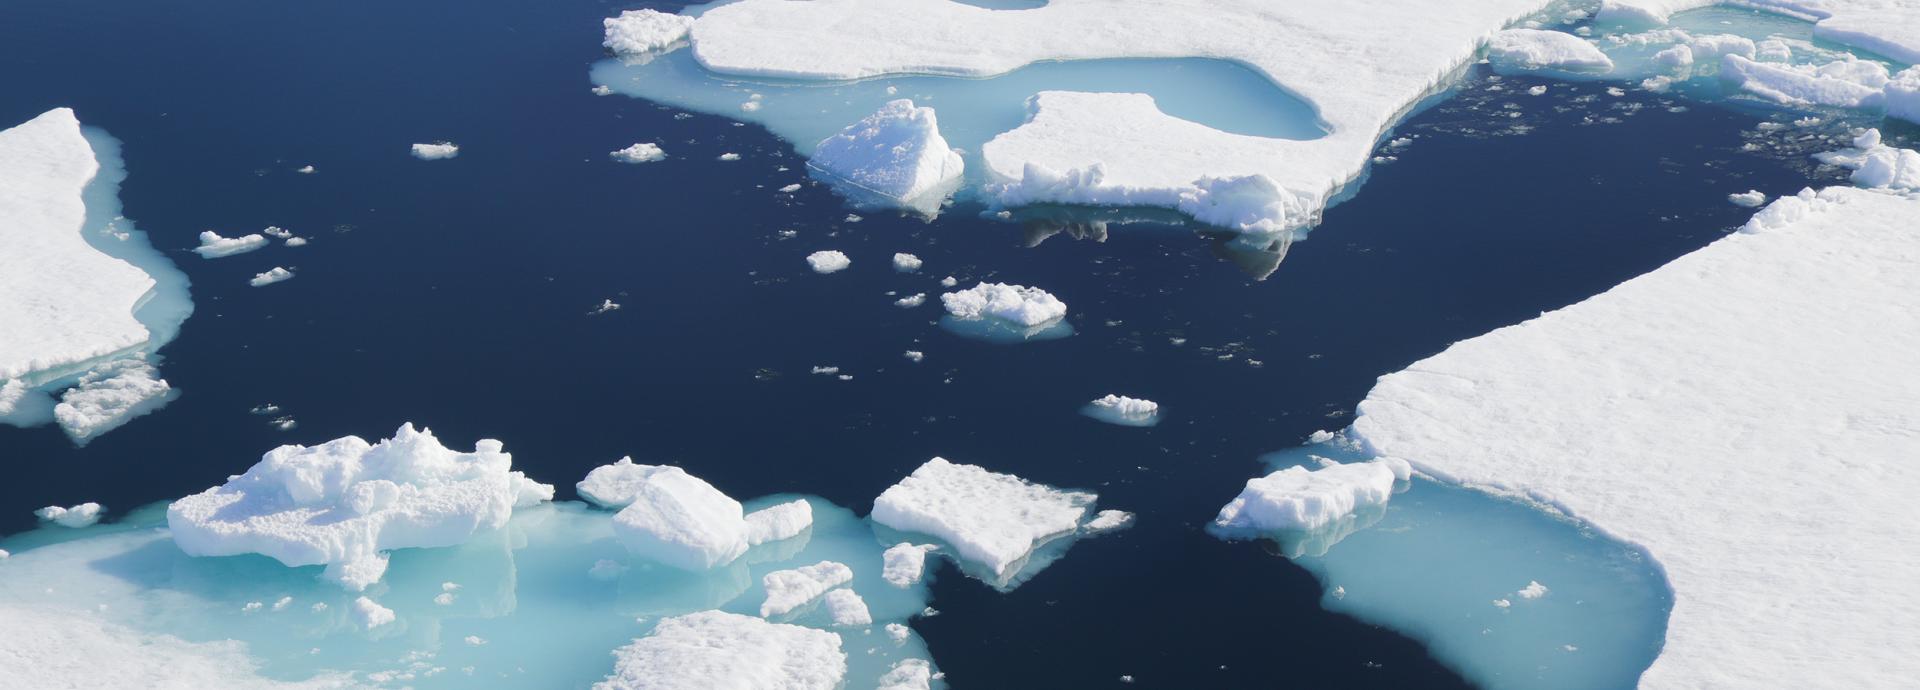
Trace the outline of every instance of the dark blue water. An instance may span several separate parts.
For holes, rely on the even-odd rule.
[[[1307,572],[1250,544],[1217,542],[1200,528],[1261,467],[1256,456],[1339,426],[1376,378],[1462,339],[1577,301],[1716,239],[1751,213],[1723,201],[1729,191],[1791,192],[1811,182],[1800,159],[1739,150],[1757,116],[1704,107],[1677,112],[1647,94],[1574,102],[1602,85],[1559,87],[1542,98],[1476,78],[1459,98],[1417,116],[1402,132],[1420,134],[1262,281],[1250,279],[1193,229],[1157,223],[1114,225],[1104,243],[1058,236],[1027,249],[1028,229],[957,208],[931,223],[879,214],[851,224],[838,197],[812,184],[790,197],[771,190],[804,179],[799,161],[765,131],[587,92],[603,18],[631,5],[572,1],[367,2],[12,0],[0,25],[0,121],[10,125],[60,105],[125,141],[124,210],[192,277],[196,312],[165,354],[164,374],[184,395],[163,410],[77,449],[56,430],[0,428],[0,534],[29,529],[33,507],[95,499],[119,510],[200,490],[246,468],[271,446],[355,434],[379,439],[407,420],[429,425],[452,446],[498,437],[529,475],[564,487],[617,456],[681,464],[736,497],[806,491],[865,512],[878,492],[933,454],[1101,494],[1102,505],[1138,512],[1136,529],[1083,543],[1039,577],[1006,595],[959,576],[939,579],[933,602],[944,614],[915,623],[955,687],[1092,687],[1132,674],[1147,687],[1445,687],[1465,684],[1407,638],[1319,609],[1320,587]],[[1005,347],[956,338],[935,326],[936,306],[898,310],[887,291],[936,293],[944,275],[1041,285],[1070,304],[1073,338]],[[313,241],[210,262],[186,252],[202,229],[252,233],[273,224]],[[1152,429],[1113,428],[1078,415],[1082,403],[1112,391],[1161,401],[1167,420]],[[657,139],[675,156],[664,164],[614,165],[605,152]],[[832,277],[810,274],[801,257],[828,248],[847,251],[854,267]],[[457,160],[423,163],[405,155],[409,143],[441,139],[463,146]],[[278,263],[299,269],[294,281],[256,290],[245,279]],[[886,263],[893,251],[914,251],[928,264],[920,276],[895,274]],[[248,409],[272,401],[299,422],[280,433]],[[1645,106],[1613,123],[1582,123],[1624,101]],[[838,365],[853,381],[808,374],[812,365]],[[608,297],[626,308],[591,318],[585,312]]]

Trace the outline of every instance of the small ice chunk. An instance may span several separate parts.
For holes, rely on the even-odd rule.
[[[588,312],[588,315],[599,315],[620,309],[622,305],[610,299],[604,299],[602,303]]]
[[[792,625],[771,623],[758,618],[714,610],[660,619],[650,634],[614,651],[616,659],[613,674],[594,686],[594,690],[654,690],[704,688],[777,688],[781,690],[835,690],[841,687],[847,668],[847,656],[842,650],[839,634]]]
[[[487,640],[477,636],[469,635],[462,640],[466,645],[475,647],[487,644]]]
[[[1382,462],[1333,464],[1314,470],[1303,467],[1290,467],[1248,481],[1243,491],[1221,509],[1213,524],[1221,528],[1262,533],[1286,530],[1313,530],[1330,524],[1364,506],[1384,504],[1391,495],[1395,478],[1393,470]]]
[[[784,193],[791,194],[800,190],[803,187],[797,183],[793,183],[780,187],[777,191]]]
[[[1546,595],[1549,591],[1547,587],[1536,581],[1530,581],[1528,585],[1515,593],[1523,599],[1538,599]]]
[[[589,90],[593,95],[600,96],[607,96],[613,93],[612,89],[606,85],[596,85]]]
[[[902,542],[886,549],[883,553],[882,578],[895,587],[906,588],[921,581],[924,575],[926,555],[939,547],[931,544],[918,545]]]
[[[455,143],[442,141],[434,143],[416,143],[411,146],[411,154],[415,157],[422,160],[437,160],[448,159],[458,156],[459,148]]]
[[[997,577],[1008,577],[1036,547],[1058,536],[1074,532],[1096,497],[1091,493],[1061,490],[1029,482],[1014,475],[991,472],[975,465],[955,464],[936,456],[876,498],[871,518],[876,522],[901,531],[924,533],[947,541],[961,557],[988,568]]]
[[[260,287],[286,281],[294,277],[293,272],[283,267],[276,266],[268,271],[257,274],[249,280],[249,286]]]
[[[1528,94],[1534,96],[1540,96],[1548,92],[1548,87],[1544,85],[1530,87],[1527,91]]]
[[[1083,527],[1083,531],[1089,534],[1095,534],[1115,530],[1131,525],[1134,520],[1134,514],[1119,510],[1102,510]]]
[[[1907,69],[1891,77],[1884,88],[1883,97],[1886,116],[1920,124],[1920,65]]]
[[[38,509],[34,513],[39,519],[69,528],[83,528],[97,523],[103,511],[103,506],[94,502],[87,502],[69,507],[49,506]]]
[[[360,591],[381,579],[387,565],[387,552],[397,549],[442,547],[462,544],[479,532],[504,526],[515,508],[551,499],[553,489],[511,470],[511,457],[497,440],[480,440],[469,454],[448,449],[426,429],[416,429],[411,423],[402,425],[391,438],[374,445],[352,435],[314,446],[284,445],[265,454],[260,462],[222,485],[172,502],[167,511],[168,528],[176,544],[190,556],[223,556],[258,552],[290,566],[327,565],[323,578]]]
[[[833,625],[837,627],[865,627],[873,624],[873,619],[866,602],[855,592],[847,587],[826,592],[823,601]]]
[[[949,288],[958,286],[958,279],[952,276],[948,276],[940,280],[940,286]]]
[[[923,361],[925,356],[923,352],[915,350],[908,350],[903,353],[904,358],[910,361],[917,362]]]
[[[900,298],[894,301],[895,306],[905,308],[913,308],[921,306],[925,303],[926,297],[926,293],[915,293],[915,294]]]
[[[762,584],[767,597],[758,610],[763,618],[771,618],[785,615],[833,589],[851,582],[853,574],[849,567],[841,563],[830,561],[822,561],[813,565],[792,569],[770,572],[762,577]]]
[[[687,39],[694,23],[693,17],[656,11],[649,9],[625,10],[620,16],[603,19],[604,36],[603,45],[618,56],[638,56],[657,51],[664,51]]]
[[[828,274],[844,270],[850,266],[850,259],[842,252],[835,250],[823,250],[811,253],[806,257],[806,261],[814,272],[822,274]]]
[[[297,173],[306,174],[312,174],[317,171],[313,165],[306,165],[296,170]]]
[[[914,200],[944,190],[961,177],[964,164],[959,152],[949,146],[938,130],[934,108],[917,106],[909,99],[897,99],[884,104],[879,110],[820,142],[814,152],[810,165],[863,189],[900,201]]]
[[[204,258],[210,259],[230,256],[260,249],[268,244],[268,239],[259,233],[230,238],[224,237],[211,230],[201,232],[199,236],[201,244],[193,250]]]
[[[272,237],[285,240],[292,237],[292,232],[276,226],[270,226],[262,230],[262,234]],[[204,232],[202,236],[204,243],[205,237]]]
[[[294,601],[293,597],[289,596],[283,596],[272,605],[271,610],[277,612],[287,609]]]
[[[813,524],[812,506],[808,501],[801,499],[768,507],[745,515],[748,530],[747,541],[750,546],[788,539],[798,535]]]
[[[1064,318],[1067,308],[1064,302],[1042,289],[1010,284],[980,282],[974,288],[942,294],[941,300],[949,314],[961,319],[995,318],[1026,327],[1035,327]]]
[[[731,152],[720,154],[717,159],[724,162],[732,162],[741,160],[741,156],[739,154]]]
[[[633,554],[683,570],[702,571],[732,562],[748,549],[748,527],[741,504],[704,481],[676,467],[665,466],[645,475],[633,488],[631,502],[614,517],[613,533]]]
[[[898,623],[888,623],[883,627],[890,640],[897,644],[905,642],[910,637],[910,629],[905,625]]]
[[[923,265],[922,260],[914,254],[908,253],[895,253],[892,258],[892,262],[896,271],[905,272],[912,272],[920,270]]]
[[[310,241],[303,237],[291,237],[284,240],[284,245],[288,247],[298,247],[305,246]]]
[[[143,359],[127,359],[105,364],[83,375],[76,386],[66,391],[54,409],[54,419],[72,440],[81,444],[163,406],[173,396],[173,388],[159,376],[159,370]]]
[[[365,631],[391,623],[397,618],[392,610],[377,603],[365,596],[361,596],[354,601],[351,611],[355,621]]]
[[[1116,425],[1141,427],[1155,425],[1158,421],[1159,405],[1154,401],[1111,394],[1091,401],[1083,410],[1083,413],[1097,420]]]
[[[911,658],[898,661],[877,681],[877,690],[930,690],[933,676],[930,663],[923,659]]]
[[[1604,73],[1613,70],[1613,63],[1596,45],[1569,33],[1530,29],[1508,29],[1495,34],[1486,45],[1488,59],[1497,69],[1515,71],[1551,70],[1588,73]]]
[[[626,148],[614,151],[609,154],[612,159],[618,162],[633,164],[637,164],[661,161],[665,159],[666,155],[661,147],[653,143],[635,143]]]
[[[1764,204],[1768,197],[1763,193],[1756,190],[1751,190],[1747,192],[1728,195],[1728,200],[1732,203],[1738,206],[1752,208],[1758,207]]]

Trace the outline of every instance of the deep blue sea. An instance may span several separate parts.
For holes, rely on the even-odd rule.
[[[32,528],[34,507],[94,500],[118,511],[199,491],[244,470],[269,448],[354,434],[378,440],[407,420],[429,426],[452,447],[498,437],[529,476],[560,485],[563,499],[589,468],[622,457],[679,464],[736,497],[808,492],[864,512],[878,493],[933,455],[1101,494],[1101,505],[1137,512],[1135,529],[1084,543],[1028,584],[1004,594],[957,575],[935,582],[936,616],[915,623],[954,688],[1105,687],[1129,673],[1144,687],[1453,687],[1467,684],[1406,636],[1321,609],[1322,589],[1309,572],[1252,544],[1217,541],[1201,529],[1262,465],[1260,455],[1299,444],[1315,429],[1339,429],[1376,378],[1466,338],[1578,301],[1718,238],[1752,214],[1725,201],[1728,191],[1793,192],[1820,179],[1803,156],[1741,150],[1765,114],[1685,103],[1638,91],[1612,98],[1599,86],[1472,75],[1454,98],[1415,116],[1396,133],[1417,135],[1261,280],[1221,254],[1221,239],[1157,214],[1065,208],[1006,223],[963,203],[932,220],[850,210],[823,185],[777,195],[804,162],[762,128],[589,92],[588,68],[602,58],[600,21],[633,3],[555,1],[9,0],[0,17],[0,121],[7,127],[61,105],[125,143],[124,211],[191,277],[195,313],[161,355],[179,400],[79,449],[54,428],[0,428],[0,535]],[[1071,305],[1072,338],[1010,346],[963,340],[937,327],[937,305],[904,311],[891,303],[947,275],[1041,285]],[[275,224],[312,241],[209,262],[188,252],[202,229],[244,235]],[[1166,421],[1141,429],[1103,425],[1077,414],[1084,402],[1113,391],[1160,401]],[[675,155],[659,165],[614,165],[605,154],[636,141],[658,141]],[[836,248],[854,257],[852,269],[826,277],[809,272],[804,255]],[[463,147],[452,162],[409,158],[408,144],[442,139]],[[296,280],[256,290],[246,279],[277,264],[296,268]],[[886,260],[896,250],[917,253],[927,265],[920,275],[896,274]],[[275,403],[299,425],[281,432],[249,409]],[[837,366],[853,380],[809,374],[814,365]],[[595,317],[586,313],[609,297],[625,308]],[[1554,83],[1550,97],[1519,93],[1534,83]]]

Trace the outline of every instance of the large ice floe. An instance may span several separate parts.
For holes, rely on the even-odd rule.
[[[24,426],[56,421],[80,444],[165,402],[167,387],[151,366],[152,353],[174,336],[191,309],[186,278],[119,214],[118,187],[124,175],[117,142],[99,132],[85,131],[72,111],[61,107],[0,133],[0,246],[0,334],[0,422]],[[78,383],[83,387],[69,392],[57,411],[52,398]]]
[[[387,570],[390,550],[454,546],[473,538],[480,531],[501,528],[516,509],[552,499],[553,489],[511,470],[511,457],[497,440],[481,440],[469,454],[447,449],[428,431],[405,424],[390,438],[374,444],[352,435],[316,446],[285,445],[268,452],[259,463],[221,486],[173,502],[167,510],[168,527],[180,549],[194,556],[226,556],[249,553],[266,555],[290,566],[325,565],[324,578],[352,590],[361,590],[379,581]]]
[[[985,582],[1001,585],[1017,582],[1039,549],[1054,540],[1074,535],[1091,515],[1097,497],[1091,493],[1057,489],[979,467],[932,458],[874,500],[873,521],[902,532],[935,537],[944,552],[959,557],[963,565],[976,567]],[[898,551],[898,580],[911,582],[911,555]]]
[[[1441,480],[1546,506],[1647,551],[1671,582],[1674,600],[1663,649],[1639,682],[1647,687],[1900,687],[1919,674],[1920,631],[1910,622],[1920,600],[1910,583],[1920,579],[1920,562],[1900,525],[1920,484],[1912,450],[1920,444],[1920,376],[1910,346],[1920,340],[1919,197],[1885,189],[1830,188],[1778,198],[1736,233],[1588,300],[1467,341],[1382,379],[1360,406],[1352,432],[1369,452],[1403,458]]]

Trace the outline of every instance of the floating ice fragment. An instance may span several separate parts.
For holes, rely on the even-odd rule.
[[[828,366],[816,365],[811,368],[811,373],[817,375],[833,375],[838,374],[840,370],[837,366]]]
[[[1013,575],[1036,548],[1054,538],[1073,533],[1096,498],[1092,493],[1059,490],[1030,482],[1013,475],[990,472],[978,466],[957,464],[935,457],[876,498],[871,517],[876,522],[898,530],[931,535],[949,543],[960,557],[973,561],[1003,579]]]
[[[894,301],[895,305],[902,308],[913,308],[918,307],[924,304],[927,297],[925,293],[915,293],[915,294],[900,298]]]
[[[791,194],[800,190],[802,186],[797,183],[793,183],[783,186],[778,189],[779,192]]]
[[[288,280],[295,276],[293,272],[283,267],[274,267],[268,271],[257,274],[249,280],[249,286],[260,287]]]
[[[1903,119],[1920,125],[1920,65],[1907,69],[1891,77],[1884,88],[1883,95],[1885,112],[1888,117]]]
[[[1738,55],[1727,55],[1722,62],[1720,75],[1723,82],[1763,98],[1787,105],[1814,105],[1849,108],[1871,108],[1881,105],[1890,79],[1887,68],[1878,62],[1858,59],[1848,54],[1841,60],[1820,65],[1789,65],[1756,62]]]
[[[923,361],[925,356],[923,352],[914,350],[908,350],[903,353],[903,355],[908,361],[918,362]]]
[[[365,596],[361,596],[354,601],[351,611],[355,621],[365,631],[391,623],[397,618],[392,610],[377,603]]]
[[[1731,194],[1728,195],[1728,200],[1732,203],[1739,206],[1752,208],[1761,206],[1765,203],[1767,198],[1765,194],[1756,190],[1751,190],[1747,192]]]
[[[916,106],[908,98],[887,102],[878,110],[818,144],[809,162],[810,166],[858,189],[904,204],[937,194],[943,196],[959,183],[964,167],[962,158],[940,135],[934,108]]]
[[[931,688],[932,677],[931,664],[923,659],[902,659],[894,664],[878,681],[877,690],[927,690]]]
[[[1067,309],[1064,302],[1042,289],[1010,284],[982,282],[970,289],[942,294],[941,300],[948,313],[955,317],[963,319],[995,318],[1028,328],[1044,325],[1063,318]]]
[[[940,280],[940,286],[950,288],[958,285],[958,279],[952,276],[948,276]]]
[[[1328,526],[1362,507],[1385,504],[1391,495],[1395,478],[1395,472],[1384,463],[1367,462],[1329,465],[1316,470],[1298,466],[1286,468],[1265,476],[1249,480],[1241,493],[1221,509],[1212,524],[1234,535],[1259,535],[1284,531],[1309,531]]]
[[[892,259],[893,265],[896,271],[905,272],[912,272],[920,270],[923,265],[922,260],[914,254],[908,253],[895,253]]]
[[[299,247],[307,245],[309,241],[303,237],[291,237],[284,240],[284,245],[288,247]]]
[[[637,481],[627,485],[630,503],[614,517],[613,532],[633,554],[667,565],[689,571],[702,571],[732,562],[748,549],[748,527],[741,504],[704,481],[676,467],[662,466],[643,471]]]
[[[910,637],[910,629],[905,625],[898,623],[888,623],[883,627],[890,640],[897,644],[905,642]]]
[[[605,299],[602,303],[592,310],[588,312],[588,315],[598,315],[607,313],[621,308],[620,304],[615,302],[610,299]]]
[[[1530,87],[1527,91],[1528,95],[1537,96],[1543,95],[1548,92],[1548,87],[1544,85],[1537,85],[1539,86]]]
[[[1908,191],[1920,191],[1920,152],[1892,147],[1882,143],[1882,137],[1879,129],[1867,129],[1855,138],[1852,148],[1818,154],[1816,158],[1823,162],[1852,170],[1851,181],[1863,187]]]
[[[1090,520],[1083,528],[1083,532],[1089,534],[1096,534],[1111,531],[1129,526],[1134,522],[1134,514],[1119,510],[1102,510],[1097,513],[1094,519]]]
[[[144,359],[123,359],[102,365],[84,374],[75,386],[65,392],[53,412],[55,420],[72,440],[83,445],[90,440],[160,407],[173,397],[174,391],[166,381],[160,378],[158,370]]]
[[[776,505],[746,514],[744,518],[748,527],[747,542],[751,546],[788,539],[797,536],[813,524],[812,505],[804,498]]]
[[[883,567],[882,578],[895,587],[905,588],[919,582],[924,575],[926,556],[929,552],[937,550],[938,546],[929,544],[918,545],[902,542],[886,549],[883,553]]]
[[[827,592],[822,599],[832,624],[837,627],[861,627],[870,626],[874,622],[870,611],[865,601],[853,589],[843,588]]]
[[[459,147],[451,142],[444,142],[432,143],[416,143],[411,146],[411,154],[415,157],[422,160],[436,160],[449,159],[458,155]]]
[[[306,165],[296,170],[297,173],[306,174],[311,174],[316,172],[315,167],[311,165]]]
[[[1159,421],[1159,405],[1154,401],[1111,394],[1094,400],[1082,409],[1082,413],[1089,417],[1106,423],[1125,426],[1144,427],[1155,426]]]
[[[387,552],[395,549],[442,547],[464,543],[478,532],[503,527],[515,508],[551,499],[553,487],[533,482],[511,468],[511,457],[496,440],[480,440],[471,454],[448,450],[426,429],[416,430],[411,423],[402,425],[391,438],[374,445],[352,435],[315,446],[284,445],[265,454],[260,462],[222,485],[171,503],[166,516],[173,540],[190,556],[221,556],[258,552],[289,566],[327,565],[323,577],[351,590],[361,590],[381,579],[387,565]]]
[[[271,610],[277,612],[282,611],[289,607],[294,601],[293,597],[289,596],[283,596],[272,605]]]
[[[1495,34],[1488,42],[1486,47],[1488,58],[1498,71],[1533,71],[1544,70],[1583,73],[1604,73],[1613,70],[1613,62],[1594,44],[1568,33],[1530,29],[1509,29]]]
[[[666,155],[661,147],[653,143],[636,143],[628,147],[614,151],[609,154],[612,159],[618,162],[633,164],[655,162],[666,159]]]
[[[729,153],[724,153],[717,157],[719,161],[729,162],[741,160],[741,156],[737,153],[727,152]]]
[[[235,255],[259,249],[267,245],[268,241],[266,237],[260,234],[252,234],[231,238],[223,237],[213,230],[200,232],[199,237],[201,244],[193,250],[204,258],[210,259]]]
[[[103,511],[102,505],[94,502],[87,502],[69,507],[49,506],[38,509],[34,513],[39,519],[69,528],[83,528],[97,523]]]
[[[783,616],[823,595],[829,590],[851,582],[854,573],[845,564],[829,561],[823,561],[813,565],[792,569],[770,572],[762,577],[762,584],[767,597],[758,610],[763,618]]]
[[[823,250],[811,253],[806,257],[806,261],[814,272],[822,274],[828,274],[843,270],[850,266],[850,259],[842,252],[835,250]]]
[[[1528,585],[1515,593],[1523,599],[1538,599],[1544,596],[1549,592],[1548,588],[1536,581],[1530,581]]]
[[[619,509],[631,504],[636,498],[642,485],[649,476],[663,468],[659,466],[635,464],[630,457],[623,457],[614,463],[597,467],[590,471],[586,477],[576,484],[576,490],[581,497],[594,504],[606,508]]]
[[[262,234],[272,237],[285,240],[292,237],[292,232],[276,226],[270,226],[262,230]],[[204,232],[202,238],[204,243],[206,235]]]
[[[470,635],[462,639],[466,645],[475,647],[487,644],[487,640],[477,636]]]
[[[703,688],[761,688],[785,690],[834,690],[840,687],[847,670],[847,659],[837,634],[798,626],[771,623],[759,618],[716,610],[660,619],[650,634],[616,650],[614,672],[594,690],[655,690]]]
[[[661,12],[649,9],[626,10],[619,16],[603,20],[604,34],[603,45],[618,56],[638,56],[654,52],[663,52],[686,40],[694,22],[692,17]]]

